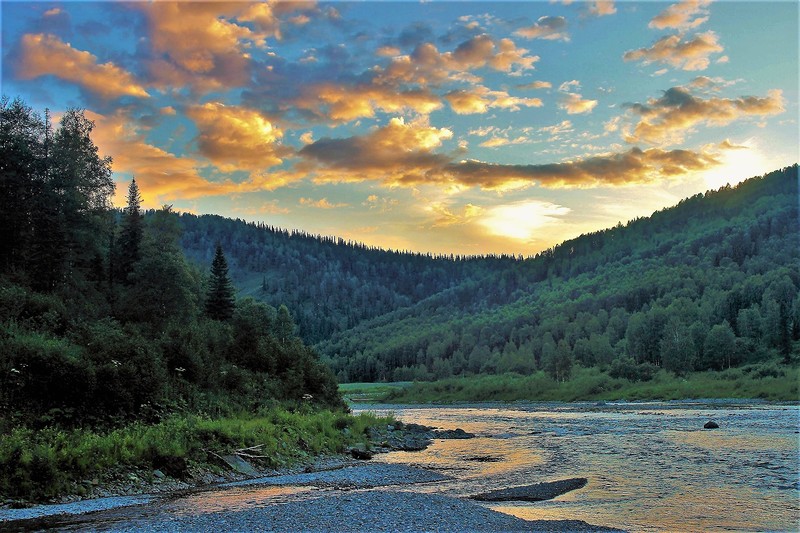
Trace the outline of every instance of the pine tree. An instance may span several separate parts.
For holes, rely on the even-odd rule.
[[[206,301],[206,315],[215,320],[225,321],[232,317],[235,305],[234,290],[233,286],[228,274],[228,266],[221,245],[218,244],[216,250],[214,259],[212,263],[210,286]]]
[[[129,276],[134,265],[141,258],[141,244],[143,233],[141,206],[142,200],[134,177],[128,189],[127,205],[123,212],[123,216],[118,244],[118,255],[116,263],[117,277],[124,284],[130,284]]]

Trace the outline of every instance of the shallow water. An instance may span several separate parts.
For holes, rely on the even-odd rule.
[[[575,477],[587,477],[588,486],[546,502],[488,504],[491,508],[527,519],[581,519],[590,523],[638,531],[800,531],[800,465],[799,447],[800,411],[797,406],[719,402],[703,403],[681,402],[477,405],[473,406],[360,406],[356,411],[369,410],[380,414],[391,413],[401,420],[450,429],[459,427],[478,436],[469,440],[438,440],[426,450],[418,452],[395,452],[375,456],[377,461],[406,463],[434,469],[458,479],[433,485],[410,487],[406,490],[435,492],[462,497],[493,489]],[[721,429],[703,430],[703,425],[708,420],[716,421]]]

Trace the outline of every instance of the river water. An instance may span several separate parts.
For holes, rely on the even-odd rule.
[[[425,451],[379,454],[374,460],[426,467],[454,477],[454,482],[412,486],[405,490],[434,492],[461,497],[495,489],[575,477],[587,477],[588,486],[546,502],[490,504],[493,509],[527,519],[579,519],[594,524],[639,531],[800,531],[800,410],[799,406],[686,401],[591,404],[521,404],[453,406],[359,406],[353,410],[395,415],[399,420],[449,429],[459,427],[478,436],[468,440],[438,440]],[[721,428],[706,431],[702,425],[713,419]]]

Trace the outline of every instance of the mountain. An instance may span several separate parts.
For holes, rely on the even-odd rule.
[[[560,380],[566,378],[573,363],[599,366],[636,376],[661,366],[679,373],[694,369],[716,369],[778,357],[788,361],[800,340],[798,190],[797,165],[688,198],[675,206],[613,228],[580,236],[525,260],[511,256],[447,257],[385,251],[347,242],[211,216],[182,215],[184,253],[202,263],[210,265],[214,242],[220,241],[231,262],[231,272],[241,294],[292,309],[301,334],[312,342],[343,381],[430,379],[473,373],[530,372],[541,367]]]

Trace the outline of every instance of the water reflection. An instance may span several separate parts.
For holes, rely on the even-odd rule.
[[[283,486],[269,487],[257,486],[255,487],[241,487],[218,490],[198,492],[184,496],[165,506],[165,511],[178,516],[191,516],[228,511],[243,511],[268,505],[290,501],[292,496],[307,494],[312,492],[318,496],[320,489],[308,486]]]
[[[759,530],[795,531],[800,525],[798,446],[798,407],[762,405],[700,404],[650,402],[646,404],[578,404],[451,407],[393,407],[390,411],[398,418],[437,427],[461,428],[479,436],[467,441],[440,440],[426,450],[412,453],[398,452],[378,456],[378,461],[410,463],[451,474],[458,479],[429,487],[412,487],[408,490],[433,491],[462,497],[492,489],[574,477],[588,477],[588,486],[547,502],[494,504],[491,508],[526,519],[580,519],[595,524],[640,531]],[[702,430],[703,423],[714,418],[722,427],[717,430]]]

